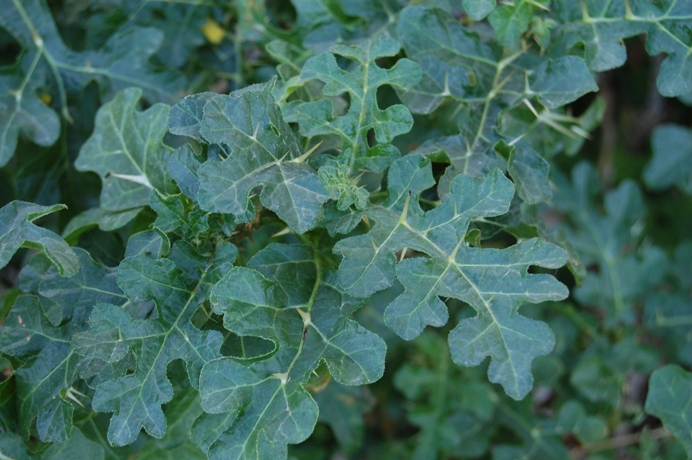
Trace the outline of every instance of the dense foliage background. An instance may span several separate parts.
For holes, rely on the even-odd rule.
[[[0,267],[2,380],[0,384],[0,459],[303,458],[681,459],[692,455],[692,104],[692,2],[688,0],[236,0],[0,0]]]

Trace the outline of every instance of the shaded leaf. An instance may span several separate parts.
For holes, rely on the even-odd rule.
[[[676,0],[666,0],[658,2],[640,0],[600,2],[559,2],[555,11],[564,25],[559,28],[560,32],[555,48],[563,51],[565,47],[570,48],[579,43],[583,44],[585,49],[584,55],[589,67],[597,71],[609,70],[623,65],[626,59],[626,51],[622,40],[643,33],[647,33],[646,50],[653,56],[663,53],[668,55],[661,65],[657,81],[658,88],[662,95],[670,97],[688,94],[692,89],[690,50],[692,46],[692,38],[688,33],[690,15],[692,7],[688,2],[680,2]]]
[[[151,300],[155,302],[158,316],[154,319],[133,319],[127,311],[109,304],[98,304],[89,319],[90,330],[75,337],[72,348],[86,359],[98,359],[107,363],[118,363],[131,349],[136,359],[136,368],[133,374],[103,380],[97,386],[92,405],[96,411],[114,412],[108,431],[108,440],[117,446],[133,443],[142,428],[155,437],[164,436],[167,422],[160,406],[173,398],[173,389],[166,375],[166,366],[174,359],[184,359],[191,385],[197,388],[200,369],[207,362],[219,356],[222,335],[215,331],[201,331],[190,323],[190,319],[204,299],[209,288],[232,263],[237,253],[234,247],[227,245],[223,251],[217,250],[217,262],[209,262],[199,257],[191,260],[185,248],[175,248],[171,256],[177,263],[170,259],[153,260],[142,254],[123,260],[118,270],[118,284],[130,300],[137,302]]]
[[[648,187],[656,190],[666,188],[674,185],[692,195],[692,130],[676,125],[659,125],[652,134],[652,143],[653,157],[644,172],[643,177]]]
[[[0,166],[4,166],[14,154],[17,143],[18,136],[22,134],[38,145],[46,147],[54,144],[60,133],[60,120],[56,113],[43,103],[36,94],[37,86],[30,78],[32,74],[26,75],[17,70],[16,72],[8,73],[4,75],[0,74],[0,88],[8,89],[0,94],[0,145]],[[39,59],[41,55],[37,54],[35,60]]]
[[[477,21],[484,19],[487,15],[495,9],[496,5],[496,0],[462,0],[462,5],[464,9],[471,18]]]
[[[40,0],[31,0],[20,2],[4,0],[0,5],[4,13],[0,19],[0,26],[9,32],[25,50],[20,67],[22,71],[0,78],[1,93],[5,95],[9,90],[19,97],[3,96],[0,100],[0,118],[3,129],[0,135],[0,165],[4,165],[13,155],[16,144],[17,133],[21,131],[33,141],[44,146],[52,145],[57,139],[60,131],[59,119],[54,112],[36,97],[37,88],[52,88],[59,110],[69,120],[67,95],[78,93],[92,81],[97,81],[104,95],[108,96],[126,87],[140,87],[145,93],[146,99],[151,102],[164,101],[173,102],[178,99],[177,92],[183,87],[183,77],[176,72],[156,72],[148,62],[150,57],[162,45],[163,35],[158,29],[132,27],[124,28],[109,39],[101,50],[76,52],[66,46],[46,4]]]
[[[61,275],[69,277],[75,274],[79,268],[77,258],[73,250],[66,244],[64,240],[51,231],[40,227],[32,223],[35,220],[60,210],[66,209],[65,205],[42,206],[20,201],[13,201],[0,209],[0,268],[5,267],[16,251],[22,247],[26,247],[42,251],[58,268]]]
[[[584,304],[597,306],[608,314],[607,323],[613,324],[619,320],[630,324],[634,319],[633,304],[662,279],[664,271],[660,269],[666,265],[666,255],[657,247],[646,247],[636,250],[632,229],[643,216],[645,209],[639,188],[632,181],[625,181],[612,191],[606,193],[604,201],[606,213],[602,214],[596,207],[593,198],[600,190],[595,172],[589,164],[581,163],[572,169],[572,184],[559,175],[554,178],[557,189],[553,201],[557,208],[565,211],[571,218],[573,225],[565,228],[566,234],[578,252],[584,265],[598,264],[598,273],[592,273],[574,293],[577,299]]]
[[[346,386],[336,382],[330,382],[325,389],[313,396],[319,407],[319,421],[327,423],[332,429],[340,445],[347,452],[355,452],[362,444],[364,433],[364,413],[370,410],[374,402],[374,397],[363,387]]]
[[[692,441],[689,436],[692,431],[692,375],[676,365],[667,365],[656,370],[651,376],[649,383],[649,392],[646,400],[645,411],[661,419],[665,428],[671,432],[683,445],[688,455],[692,455]]]

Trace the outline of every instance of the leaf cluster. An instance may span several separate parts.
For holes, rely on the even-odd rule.
[[[688,125],[692,96],[692,4],[683,0],[513,0],[373,0],[101,1],[0,0],[0,360],[0,458],[189,459],[376,458],[608,459],[692,457],[692,346],[690,326],[692,244],[686,231],[692,215],[692,132]],[[612,145],[615,96],[604,75],[628,74],[627,47],[636,49],[655,75],[645,85],[653,122],[639,122],[653,155],[643,161]]]

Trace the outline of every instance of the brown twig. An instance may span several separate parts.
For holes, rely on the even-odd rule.
[[[587,454],[620,448],[636,444],[638,444],[644,432],[639,432],[610,438],[576,447],[570,450],[570,458],[575,460],[583,458]],[[661,427],[646,432],[651,439],[659,439],[672,436],[665,428]]]

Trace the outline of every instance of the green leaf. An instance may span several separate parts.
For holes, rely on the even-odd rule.
[[[152,258],[159,258],[168,254],[171,248],[170,241],[164,232],[155,228],[156,229],[146,230],[132,235],[128,241],[125,253],[126,258],[135,256],[140,254],[144,254]]]
[[[173,400],[166,405],[165,413],[167,422],[166,433],[161,439],[149,438],[136,455],[138,459],[150,460],[161,459],[196,459],[203,460],[207,458],[191,441],[191,432],[193,424],[202,411],[198,392],[192,389],[176,391]]]
[[[420,114],[432,113],[449,97],[458,100],[463,100],[468,94],[473,86],[465,69],[451,65],[433,56],[422,55],[417,60],[422,69],[422,77],[420,82],[408,90],[398,92],[399,98],[413,113]]]
[[[688,194],[692,194],[692,130],[676,125],[658,125],[652,135],[652,143],[653,157],[645,169],[643,177],[648,187],[657,190],[663,189],[675,185]]]
[[[105,458],[105,453],[103,448],[95,442],[86,438],[80,430],[74,430],[71,439],[64,443],[53,443],[38,457],[47,460],[70,460],[76,458],[85,458],[97,460],[101,460]]]
[[[614,344],[610,344],[604,341],[593,344],[584,354],[578,363],[574,366],[570,379],[571,385],[575,388],[588,400],[615,407],[619,404],[623,395],[622,388],[626,383],[628,374],[635,372],[646,374],[650,373],[657,365],[660,358],[656,350],[638,343],[630,336]]]
[[[8,89],[0,94],[0,123],[2,127],[0,131],[0,166],[4,166],[14,154],[18,138],[21,133],[36,144],[45,147],[53,145],[60,134],[60,120],[56,113],[40,100],[36,93],[38,89],[36,83],[29,79],[27,75],[17,70],[17,71],[0,75],[0,88]],[[34,62],[41,57],[39,53],[34,57]]]
[[[168,121],[168,125],[170,132],[177,135],[190,137],[199,141],[205,141],[201,134],[204,115],[204,106],[211,100],[218,96],[216,93],[206,92],[189,95],[182,99],[175,105],[170,110]],[[186,153],[192,153],[192,151],[181,146],[182,151]]]
[[[46,5],[39,0],[31,0],[20,2],[4,0],[2,8],[6,13],[0,20],[0,25],[8,31],[26,48],[39,51],[47,62],[59,86],[69,90],[80,90],[94,79],[102,86],[105,92],[113,93],[130,86],[139,87],[146,91],[147,100],[151,102],[165,101],[174,103],[178,98],[176,94],[182,86],[183,80],[180,74],[173,72],[156,73],[148,63],[149,57],[162,45],[163,35],[159,30],[148,28],[132,28],[117,33],[110,38],[101,51],[74,52],[65,45]]]
[[[205,43],[205,38],[201,30],[205,23],[205,19],[213,15],[211,8],[205,4],[155,3],[150,3],[146,5],[124,4],[125,8],[134,10],[128,14],[136,17],[138,25],[149,27],[154,27],[163,33],[162,45],[156,54],[156,59],[170,67],[180,68],[188,61],[190,54]]]
[[[549,108],[555,108],[573,102],[584,94],[599,90],[583,59],[576,56],[566,56],[553,60],[546,61],[537,68],[532,76],[530,87],[530,93],[536,94],[540,102]]]
[[[688,335],[690,322],[689,307],[689,298],[682,293],[670,295],[655,292],[648,296],[645,308],[644,320],[648,330],[657,336],[677,358],[679,363],[687,365],[692,364],[692,337]]]
[[[357,179],[352,179],[349,175],[349,169],[347,165],[331,162],[321,167],[318,172],[318,176],[323,183],[331,199],[337,201],[337,210],[344,211],[353,205],[358,210],[367,207],[369,194],[365,189],[357,185]]]
[[[101,206],[108,211],[123,211],[147,205],[150,193],[154,190],[164,194],[174,192],[174,187],[166,169],[167,157],[172,150],[162,142],[166,131],[169,108],[162,104],[157,104],[142,112],[135,110],[142,94],[141,89],[131,88],[120,93],[110,102],[102,106],[97,113],[96,126],[94,132],[84,145],[74,165],[79,171],[94,171],[101,176],[103,183],[101,195]]]
[[[653,56],[663,53],[668,55],[661,65],[657,81],[658,88],[662,95],[670,97],[683,95],[692,91],[692,62],[690,58],[692,39],[687,32],[692,6],[688,3],[675,0],[664,0],[656,3],[644,0],[609,2],[560,2],[557,6],[557,15],[564,24],[558,28],[560,35],[554,48],[563,52],[579,43],[583,44],[585,49],[584,55],[589,67],[596,71],[609,70],[623,65],[626,59],[626,54],[623,39],[644,33],[648,34],[646,45],[647,52]]]
[[[365,431],[364,414],[372,408],[374,397],[363,387],[357,387],[347,386],[333,381],[328,384],[324,390],[318,392],[313,396],[319,407],[319,421],[326,423],[330,426],[341,447],[347,452],[355,452],[361,447]]]
[[[340,281],[346,292],[359,296],[368,296],[391,285],[396,275],[406,290],[386,308],[385,317],[386,324],[403,338],[409,340],[419,335],[426,325],[443,326],[448,320],[447,308],[439,297],[453,297],[468,303],[476,310],[478,316],[460,322],[450,335],[450,346],[455,363],[477,366],[487,355],[492,357],[489,373],[491,381],[501,383],[509,395],[521,399],[531,388],[530,362],[534,357],[549,353],[555,340],[547,325],[518,315],[517,310],[521,303],[563,299],[567,294],[567,289],[550,275],[530,275],[527,271],[531,264],[556,269],[566,262],[566,253],[558,247],[538,239],[527,240],[504,250],[472,248],[463,240],[472,218],[501,215],[508,210],[514,190],[510,182],[496,170],[482,179],[459,175],[454,179],[449,197],[433,210],[424,214],[417,202],[420,192],[432,182],[430,162],[422,155],[410,155],[395,162],[388,173],[389,197],[385,205],[369,208],[365,214],[376,224],[368,234],[343,239],[333,249],[344,257],[339,269]],[[406,259],[398,264],[394,253],[407,248],[426,253],[429,257]]]
[[[462,0],[462,5],[464,9],[471,18],[476,21],[479,21],[483,19],[491,12],[495,9],[496,5],[496,0]]]
[[[210,446],[210,458],[286,458],[286,445],[301,442],[311,434],[318,417],[318,406],[302,385],[322,359],[326,362],[330,373],[338,382],[350,385],[364,384],[378,380],[383,372],[385,345],[381,338],[365,329],[349,318],[361,304],[339,290],[335,272],[322,272],[319,261],[309,247],[274,244],[259,252],[248,264],[256,269],[234,267],[213,288],[210,299],[215,312],[224,315],[224,326],[238,335],[261,337],[276,343],[276,353],[255,360],[219,359],[204,366],[200,380],[203,410],[214,414],[231,413],[239,415],[228,431]]]
[[[78,358],[70,349],[70,341],[75,334],[85,330],[90,312],[95,303],[106,301],[121,305],[127,300],[115,283],[115,270],[97,265],[83,249],[75,249],[79,264],[79,272],[70,278],[60,277],[55,267],[50,267],[41,277],[38,289],[40,296],[22,296],[17,299],[0,335],[0,349],[3,353],[25,359],[26,365],[16,371],[20,432],[25,437],[29,436],[32,423],[35,418],[39,435],[43,441],[64,441],[69,438],[72,430],[72,420],[73,404],[67,399],[78,377],[77,370]]]
[[[185,144],[174,151],[169,158],[168,166],[170,175],[175,181],[181,191],[189,198],[196,201],[199,188],[199,183],[198,170],[201,165],[201,161],[195,154],[190,144]],[[173,115],[179,107],[178,104],[171,109],[171,113],[169,117],[169,130],[174,133],[176,132],[175,125],[172,120]],[[187,98],[180,102],[180,105],[187,100]]]
[[[421,428],[416,437],[416,443],[412,458],[416,460],[421,460],[451,455],[473,458],[488,450],[490,440],[495,431],[491,424],[495,410],[494,400],[498,398],[487,383],[458,377],[459,369],[453,367],[447,345],[442,337],[434,333],[426,331],[412,343],[415,353],[410,360],[399,368],[394,376],[394,387],[406,395],[409,402],[407,417],[411,423]]]
[[[184,238],[191,239],[209,231],[209,214],[199,209],[194,209],[190,210],[189,202],[181,195],[172,195],[167,197],[163,197],[157,194],[152,194],[150,198],[150,207],[159,215],[153,226],[163,232],[170,233],[177,233]]]
[[[506,110],[499,115],[498,122],[498,133],[502,136],[509,139],[524,139],[545,158],[551,158],[563,151],[568,155],[572,156],[579,152],[586,140],[585,134],[595,129],[601,122],[605,109],[605,101],[600,97],[596,97],[587,110],[577,117],[571,114],[569,108],[551,110],[545,107],[530,107],[525,104]]]
[[[22,247],[40,250],[57,266],[61,275],[69,277],[75,274],[79,268],[77,258],[73,250],[57,235],[49,230],[39,227],[32,222],[35,220],[60,210],[66,209],[65,205],[42,206],[20,201],[13,201],[0,209],[0,269],[8,264],[15,252]]]
[[[526,203],[533,204],[549,200],[552,195],[552,191],[550,187],[548,178],[550,166],[548,162],[544,159],[525,142],[521,141],[510,147],[502,141],[495,146],[495,150],[508,160],[508,173],[516,180],[515,184],[518,194]]]
[[[688,455],[692,455],[692,440],[689,435],[692,431],[692,375],[676,365],[667,365],[656,370],[651,376],[649,383],[649,390],[645,405],[646,412],[660,418],[665,428],[669,431],[680,441]]]
[[[227,432],[239,415],[239,411],[227,411],[219,414],[202,413],[195,421],[192,427],[191,434],[191,440],[201,451],[208,455],[210,447]]]
[[[62,392],[68,389],[77,378],[76,364],[78,359],[70,353],[69,341],[74,334],[84,328],[88,315],[88,309],[80,308],[76,310],[70,322],[66,326],[56,327],[43,318],[39,297],[25,295],[17,299],[0,335],[0,349],[3,353],[28,360],[28,364],[15,371],[18,400],[19,433],[27,439],[31,433],[32,423],[36,420],[39,436],[45,441],[65,441],[70,438],[72,427],[72,415],[73,407]]]
[[[177,92],[182,89],[184,78],[176,72],[156,72],[148,62],[150,57],[162,45],[163,35],[159,30],[151,28],[126,27],[115,33],[99,51],[88,51],[76,52],[66,46],[46,4],[40,0],[15,1],[3,0],[0,7],[4,13],[0,19],[0,26],[11,34],[25,50],[18,68],[22,69],[0,79],[0,120],[3,127],[0,137],[0,166],[6,164],[13,154],[19,131],[41,146],[50,146],[56,141],[60,132],[60,123],[57,115],[36,96],[36,89],[49,90],[57,101],[57,107],[67,120],[71,120],[68,110],[68,95],[78,94],[92,81],[96,81],[106,97],[126,87],[140,87],[149,102],[165,101],[172,102],[178,100]]]
[[[582,443],[590,443],[598,441],[605,438],[608,433],[608,428],[605,420],[599,417],[589,416],[584,409],[581,404],[576,401],[572,400],[562,405],[559,411],[556,429],[558,433],[566,434],[570,433],[575,435]]]
[[[584,304],[598,307],[607,314],[607,324],[614,324],[620,321],[630,324],[635,321],[633,306],[650,289],[661,281],[667,261],[664,253],[657,247],[647,247],[637,250],[632,231],[644,214],[645,208],[639,188],[631,181],[625,181],[617,188],[605,194],[605,216],[597,209],[592,199],[599,191],[598,179],[592,167],[584,162],[572,169],[572,184],[559,175],[554,178],[557,190],[553,200],[556,207],[569,214],[574,225],[565,228],[567,236],[579,253],[582,263],[586,266],[597,264],[599,273],[592,273],[574,293],[577,299]]]
[[[54,443],[50,445],[42,452],[32,455],[29,450],[20,437],[11,432],[3,432],[0,436],[0,455],[12,460],[27,459],[50,460],[71,460],[75,458],[85,458],[97,460],[102,460],[106,457],[103,448],[96,443],[86,438],[80,430],[74,430],[72,437],[64,443]]]
[[[304,136],[335,135],[342,139],[342,159],[353,171],[363,168],[378,172],[383,170],[401,154],[392,144],[394,137],[407,133],[413,125],[413,120],[408,110],[398,103],[383,110],[378,107],[377,92],[382,85],[388,85],[403,91],[408,90],[420,80],[421,68],[409,59],[399,59],[391,69],[383,69],[375,64],[375,60],[396,55],[401,47],[395,39],[368,40],[356,45],[333,45],[329,51],[309,59],[305,64],[300,75],[302,81],[319,80],[325,83],[323,91],[326,96],[338,96],[346,91],[350,96],[350,104],[346,113],[335,117],[332,103],[326,99],[314,102],[308,102],[298,105],[295,109],[301,132]],[[341,56],[358,63],[351,71],[342,70],[337,63],[336,56]],[[368,133],[372,129],[377,145],[369,146]]]
[[[568,458],[569,454],[561,438],[555,428],[556,421],[536,418],[532,413],[529,405],[531,401],[524,401],[520,404],[510,404],[506,399],[497,403],[498,410],[497,421],[516,434],[521,441],[519,445],[500,444],[493,447],[492,454],[493,460],[507,460],[539,458],[549,460],[559,460]]]
[[[273,211],[293,229],[301,234],[315,226],[321,212],[322,205],[328,198],[325,188],[309,166],[302,164],[300,148],[296,139],[288,124],[284,121],[267,85],[258,85],[227,96],[205,94],[184,99],[179,108],[173,110],[169,124],[172,132],[195,137],[198,130],[200,138],[213,145],[219,145],[224,152],[221,162],[209,160],[198,167],[199,186],[196,198],[202,208],[208,211],[233,214],[238,221],[247,222],[254,217],[255,210],[249,199],[250,191],[259,184],[264,185],[259,199],[263,205]],[[195,107],[194,116],[188,116],[191,112],[190,105]],[[200,106],[204,108],[200,121]],[[189,193],[194,191],[187,186]]]
[[[210,447],[209,459],[272,458],[287,458],[286,444],[303,442],[311,434],[317,419],[317,405],[309,394],[298,384],[284,386],[279,378],[260,372],[229,359],[223,359],[209,363],[204,369],[201,380],[204,409],[211,412],[235,412],[242,409],[244,413],[235,422],[228,433]]]
[[[123,211],[110,211],[100,208],[91,208],[73,217],[64,229],[62,235],[65,240],[71,242],[76,242],[81,234],[93,228],[97,227],[101,230],[107,232],[119,229],[134,219],[142,210],[142,208],[136,208]]]
[[[552,59],[531,55],[527,47],[501,59],[499,51],[463,26],[452,16],[440,10],[409,6],[401,14],[397,28],[400,40],[408,56],[416,61],[425,69],[422,82],[415,86],[410,95],[400,91],[400,96],[413,112],[429,114],[447,100],[457,107],[452,116],[459,129],[459,135],[428,140],[418,151],[428,153],[445,152],[434,160],[451,163],[442,180],[442,195],[446,194],[450,181],[459,173],[479,175],[489,172],[493,166],[507,168],[506,163],[493,151],[493,147],[501,138],[496,131],[496,120],[508,108],[523,104],[534,108],[531,100],[535,98],[547,107],[554,108],[572,102],[586,93],[598,89],[582,57],[564,56]],[[545,176],[548,168],[538,155],[518,155],[509,172],[524,197],[528,195],[528,189],[536,189],[535,176]],[[553,130],[579,139],[577,134],[560,125],[564,120],[553,114],[546,108],[544,113],[534,115]],[[530,202],[547,198],[547,184],[543,184],[541,193],[530,195]],[[507,143],[513,145],[526,134],[526,130],[519,130]],[[538,144],[530,146],[542,155],[553,154]],[[535,175],[527,170],[533,166],[539,166]]]
[[[53,266],[43,274],[40,281],[38,292],[42,297],[41,302],[42,308],[46,317],[54,326],[58,326],[65,319],[70,319],[77,310],[84,308],[89,309],[97,303],[106,302],[118,305],[126,302],[126,298],[116,284],[116,271],[96,263],[85,250],[78,248],[73,249],[79,262],[79,271],[71,277],[66,279],[58,275],[58,271]]]
[[[223,251],[217,250],[217,261],[209,262],[198,256],[193,258],[194,251],[179,245],[175,246],[170,259],[153,260],[142,254],[123,260],[118,269],[118,284],[132,302],[155,301],[157,317],[153,319],[135,319],[122,308],[103,303],[95,306],[89,321],[90,330],[76,336],[73,341],[74,350],[87,359],[98,359],[107,363],[118,363],[131,349],[136,359],[136,368],[133,374],[105,379],[97,385],[92,405],[96,411],[114,412],[108,431],[108,438],[111,444],[119,446],[133,443],[142,427],[154,437],[164,436],[167,422],[160,406],[171,400],[174,391],[166,375],[166,367],[173,359],[183,359],[193,388],[198,386],[199,372],[205,363],[218,357],[222,339],[217,331],[201,331],[190,323],[190,319],[205,298],[209,288],[230,267],[237,253],[235,248],[228,244]]]
[[[495,31],[496,38],[501,45],[508,47],[512,45],[519,40],[520,36],[528,29],[532,16],[532,6],[529,1],[521,0],[517,0],[510,5],[504,5],[496,9],[490,13],[488,20]]]

